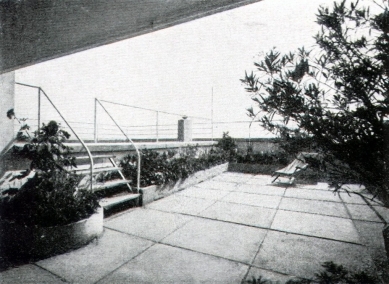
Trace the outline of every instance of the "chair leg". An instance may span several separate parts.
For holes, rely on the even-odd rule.
[[[273,183],[278,179],[280,175],[278,175],[274,178],[276,179],[273,179],[272,183]]]

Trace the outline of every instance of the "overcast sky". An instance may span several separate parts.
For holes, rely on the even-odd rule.
[[[107,100],[149,108],[189,115],[211,118],[212,110],[211,105],[213,88],[213,116],[215,121],[235,121],[248,120],[245,109],[251,106],[251,101],[239,79],[243,78],[245,70],[249,71],[253,70],[253,63],[258,56],[268,51],[273,47],[285,52],[292,51],[302,46],[310,49],[314,43],[313,37],[318,31],[315,14],[319,5],[331,5],[333,1],[319,0],[266,0],[155,32],[60,58],[18,70],[16,74],[16,81],[41,86],[70,121],[78,121],[93,122],[94,97]],[[16,109],[22,110],[28,103],[29,111],[25,111],[24,116],[34,117],[35,90],[28,95],[18,86],[17,93]],[[129,125],[135,125],[143,118],[140,112],[134,118],[118,109],[115,113],[117,119]],[[231,133],[236,136],[247,136],[247,124],[238,135],[234,129]],[[250,136],[265,136],[258,129]],[[42,112],[49,113],[48,108]],[[142,113],[151,116],[156,114]]]

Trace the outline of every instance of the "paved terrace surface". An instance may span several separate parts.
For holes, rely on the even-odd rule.
[[[269,176],[232,173],[225,173],[141,208],[133,209],[105,220],[105,230],[102,237],[85,247],[65,254],[4,271],[0,275],[0,283],[199,283],[240,283],[260,276],[283,283],[293,277],[312,278],[321,268],[321,262],[332,261],[352,269],[361,269],[380,274],[380,267],[386,260],[382,235],[382,231],[388,212],[375,201],[368,205],[360,195],[343,193],[335,195],[325,184],[309,185],[299,185],[287,188],[269,185],[271,180]]]

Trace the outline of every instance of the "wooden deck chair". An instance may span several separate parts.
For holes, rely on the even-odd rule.
[[[298,154],[297,158],[284,168],[281,169],[274,172],[272,176],[277,176],[273,179],[272,183],[273,183],[281,176],[285,176],[289,177],[289,181],[288,184],[293,184],[294,180],[295,180],[294,175],[299,172],[306,169],[309,165],[306,161],[305,158],[314,158],[318,156],[318,153],[314,153],[302,152]]]

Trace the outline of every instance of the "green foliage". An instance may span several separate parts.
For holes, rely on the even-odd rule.
[[[374,277],[363,271],[359,272],[353,272],[351,273],[345,268],[341,265],[338,265],[332,262],[325,262],[322,266],[326,269],[321,272],[316,274],[316,279],[317,283],[322,284],[332,283],[337,284],[359,284],[368,283],[370,284],[379,283],[378,279]]]
[[[61,129],[59,124],[54,121],[50,121],[47,125],[43,124],[39,132],[35,132],[35,134],[22,148],[14,147],[14,154],[24,157],[30,160],[30,169],[26,170],[23,177],[34,171],[35,175],[30,179],[17,191],[12,194],[8,194],[0,199],[0,218],[27,225],[35,225],[44,227],[60,225],[65,225],[88,217],[94,213],[99,206],[97,198],[94,193],[87,190],[78,189],[79,177],[75,174],[66,170],[66,168],[75,166],[75,158],[71,156],[71,149],[63,143],[71,136],[67,132]]]
[[[374,277],[363,271],[354,272],[350,272],[345,268],[341,265],[338,265],[333,262],[326,262],[322,264],[324,270],[320,272],[315,274],[315,280],[303,279],[291,279],[286,282],[286,284],[371,284],[380,283],[376,277]],[[278,283],[270,280],[266,280],[264,277],[260,276],[258,278],[254,278],[247,283],[257,284],[255,283],[267,284]]]
[[[25,118],[20,118],[16,117],[16,115],[14,111],[14,109],[11,109],[7,111],[7,114],[6,114],[9,119],[14,119],[19,122],[20,128],[18,132],[17,131],[16,140],[19,141],[27,141],[30,139],[30,135],[28,131],[30,130],[30,126],[26,123],[27,119]]]
[[[0,215],[2,219],[13,221],[21,225],[46,227],[70,224],[91,216],[99,205],[95,195],[89,191],[84,189],[77,190],[78,177],[63,171],[57,171],[53,173],[43,173],[37,177],[32,179],[13,196],[10,196],[0,199]]]
[[[288,162],[288,156],[290,156],[283,151],[273,152],[267,152],[253,153],[250,149],[244,154],[240,153],[238,154],[236,159],[238,163],[254,164],[271,165],[286,165]]]
[[[39,132],[35,132],[35,136],[30,139],[29,143],[25,144],[22,149],[18,148],[14,148],[15,154],[21,155],[31,160],[30,170],[39,170],[45,172],[53,172],[57,170],[64,170],[64,167],[76,167],[75,158],[71,156],[71,148],[63,143],[70,137],[69,133],[61,129],[59,124],[54,121],[50,121],[46,126],[43,122]]]
[[[233,161],[236,159],[237,151],[237,146],[234,139],[230,136],[229,136],[228,132],[225,132],[220,140],[218,140],[218,142],[216,146],[217,147],[223,151],[227,156],[228,161]]]
[[[199,151],[198,147],[188,147],[181,153],[171,151],[160,153],[156,151],[148,150],[141,150],[141,175],[140,186],[145,187],[151,185],[160,185],[186,178],[190,175],[194,173],[228,161],[230,157],[230,152],[227,152],[217,146],[204,153],[198,155]],[[120,165],[123,169],[123,174],[135,183],[137,182],[137,155],[128,155],[120,161]]]
[[[297,52],[284,55],[273,49],[255,64],[256,72],[247,73],[242,81],[259,109],[259,114],[253,109],[248,109],[250,117],[257,118],[264,127],[286,139],[294,137],[311,140],[313,149],[324,154],[325,167],[330,175],[332,183],[337,189],[343,183],[350,179],[364,184],[373,192],[381,196],[384,200],[389,201],[389,190],[387,178],[387,162],[384,157],[385,141],[385,120],[389,114],[389,79],[389,9],[387,0],[375,7],[378,12],[370,15],[369,9],[360,7],[360,3],[343,1],[334,5],[332,9],[321,7],[317,15],[317,23],[321,26],[321,30],[315,37],[317,45],[314,50],[308,51],[302,48]]]

